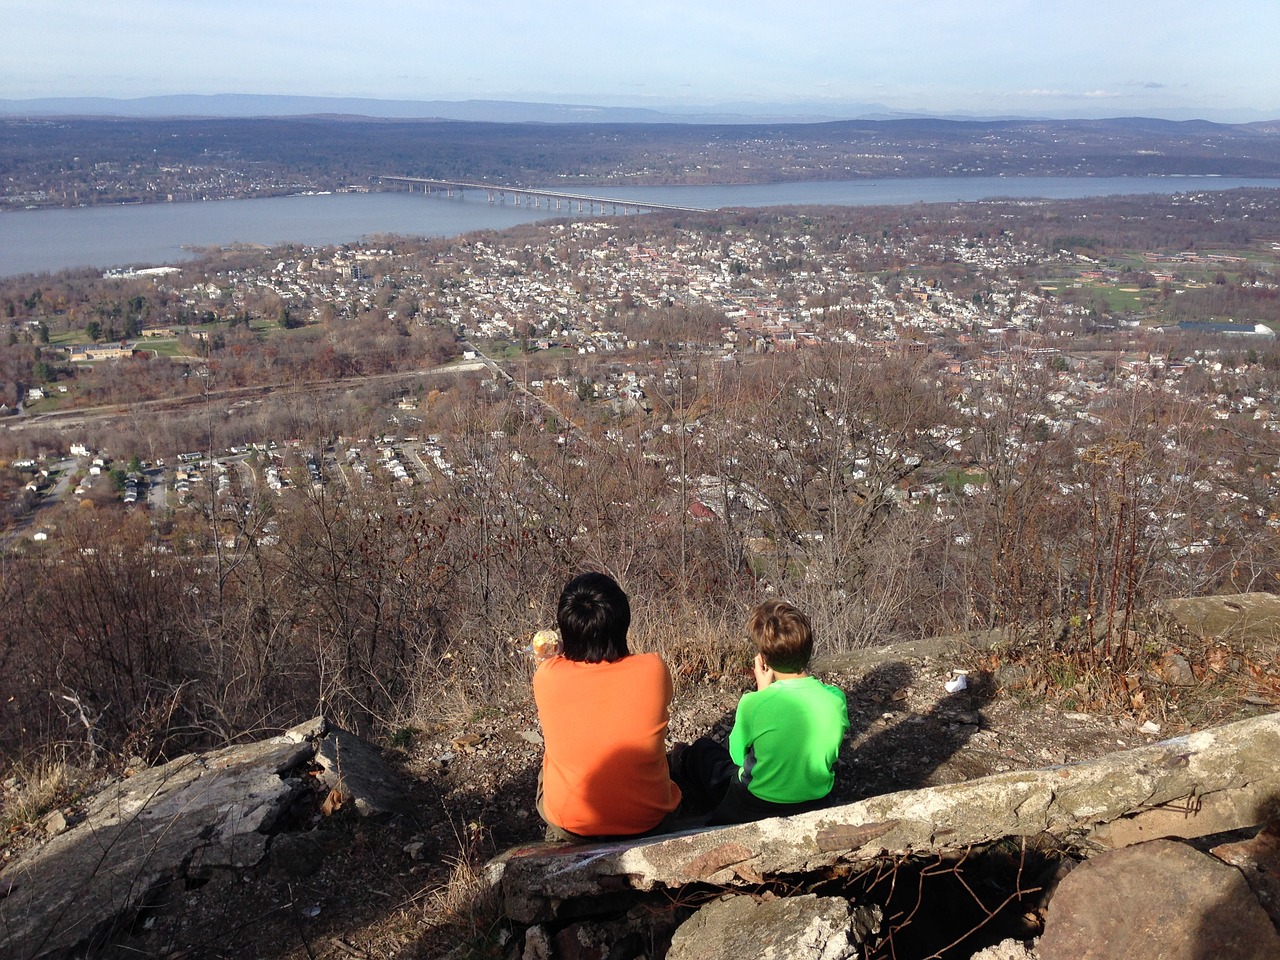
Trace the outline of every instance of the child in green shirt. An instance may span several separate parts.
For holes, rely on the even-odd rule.
[[[709,825],[736,823],[803,812],[821,807],[834,786],[834,765],[849,725],[845,694],[839,688],[822,683],[807,672],[814,642],[810,620],[795,606],[775,599],[756,606],[747,623],[748,634],[758,650],[753,664],[757,691],[744,694],[738,705],[727,747],[704,736],[672,759],[673,777],[689,799],[710,810]]]

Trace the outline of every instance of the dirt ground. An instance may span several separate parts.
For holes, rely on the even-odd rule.
[[[541,839],[543,826],[532,807],[542,743],[531,698],[525,695],[505,711],[486,710],[400,739],[400,746],[385,749],[415,799],[412,815],[390,823],[365,822],[351,809],[322,814],[317,792],[274,840],[268,860],[250,872],[217,872],[206,879],[174,884],[136,924],[94,955],[106,957],[277,958],[281,960],[511,956],[513,933],[500,929],[477,899],[477,875],[486,859],[508,847]],[[841,803],[884,792],[961,781],[994,773],[1077,761],[1155,741],[1182,731],[1177,721],[1144,728],[1131,716],[1107,716],[1068,708],[1070,702],[1016,688],[1021,674],[1001,671],[1002,690],[978,653],[905,656],[890,653],[830,664],[815,672],[847,692],[852,729],[839,763],[835,800]],[[727,735],[737,700],[752,682],[745,672],[739,677],[680,686],[672,708],[671,741]],[[951,694],[943,687],[956,669],[969,669],[967,688]]]

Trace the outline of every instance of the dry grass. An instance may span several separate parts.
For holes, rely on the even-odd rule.
[[[531,698],[531,680],[534,664],[531,657],[516,640],[504,639],[491,645],[476,643],[461,645],[433,662],[422,662],[408,682],[408,694],[401,699],[401,710],[384,724],[392,732],[408,730],[430,731],[435,729],[464,727],[471,721]]]
[[[482,825],[474,821],[464,824],[453,824],[458,854],[444,858],[450,869],[446,883],[427,892],[424,898],[423,924],[449,933],[449,939],[460,944],[450,957],[481,957],[489,955],[488,947],[499,939],[503,919],[500,890],[485,877],[487,839]]]
[[[748,667],[754,651],[744,633],[746,609],[736,618],[713,611],[692,608],[679,611],[656,612],[652,615],[634,615],[628,644],[633,652],[649,651],[658,652],[666,662],[671,672],[677,691],[687,684],[699,685],[708,680],[717,680],[727,672],[737,673]]]
[[[72,764],[63,756],[52,754],[27,764],[17,763],[4,774],[5,778],[0,785],[0,847],[6,846],[15,832],[34,823],[54,808],[68,801],[88,779],[86,772]]]
[[[430,660],[424,658],[408,681],[409,693],[403,699],[403,709],[384,724],[389,731],[428,731],[442,727],[457,727],[531,699],[531,678],[537,665],[528,646],[535,628],[516,627],[511,635],[462,641],[444,654]],[[699,685],[729,672],[748,671],[753,650],[743,634],[746,613],[725,615],[693,608],[677,609],[633,609],[632,627],[628,637],[631,652],[658,652],[668,664],[677,690],[687,684]]]
[[[1280,706],[1280,668],[1271,656],[1258,657],[1247,645],[1211,637],[1198,637],[1156,623],[1143,630],[1125,630],[1109,647],[1084,635],[1069,636],[1056,650],[1042,645],[1023,646],[1011,656],[994,653],[983,662],[991,670],[1003,663],[1020,663],[1027,671],[1026,691],[1053,701],[1065,708],[1127,716],[1140,725],[1149,721],[1168,731],[1190,727],[1202,727],[1235,719],[1250,712]]]

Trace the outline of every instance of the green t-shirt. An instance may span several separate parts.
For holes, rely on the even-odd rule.
[[[739,768],[739,778],[753,795],[774,803],[797,803],[824,798],[834,786],[834,767],[841,743],[849,726],[846,697],[842,690],[809,677],[773,681],[765,690],[746,693],[739,702],[729,741],[730,755]]]

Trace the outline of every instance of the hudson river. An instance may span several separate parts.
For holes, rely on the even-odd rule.
[[[498,230],[518,224],[567,215],[524,205],[489,203],[481,191],[469,191],[463,200],[407,192],[317,195],[276,198],[5,212],[0,215],[0,277],[77,267],[152,266],[180,262],[196,255],[192,248],[238,243],[323,245],[354,241],[380,234],[419,236],[454,236],[477,230]],[[1279,180],[1204,177],[1085,178],[1010,178],[901,179],[691,187],[583,187],[559,184],[549,189],[710,209],[791,205],[905,205],[920,202],[968,201],[1001,197],[1065,199],[1111,195],[1216,191],[1242,187],[1280,188]]]

